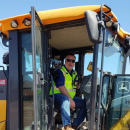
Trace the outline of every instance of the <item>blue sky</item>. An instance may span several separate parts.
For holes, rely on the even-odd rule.
[[[98,5],[105,4],[109,6],[115,14],[116,15],[121,26],[126,32],[130,32],[130,0],[2,0],[0,3],[1,7],[0,8],[0,19],[6,18],[9,17],[23,14],[27,13],[32,9],[29,7],[34,6],[37,11],[47,10],[52,9],[68,7],[76,6],[87,5]],[[3,54],[3,53],[7,51],[7,48],[3,47],[0,39],[0,65],[2,65],[2,61],[1,58]]]

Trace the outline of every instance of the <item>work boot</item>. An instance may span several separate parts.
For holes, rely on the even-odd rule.
[[[75,130],[77,130],[78,126],[73,126],[71,127]]]
[[[76,130],[74,129],[70,126],[70,125],[66,125],[64,128],[64,130]]]

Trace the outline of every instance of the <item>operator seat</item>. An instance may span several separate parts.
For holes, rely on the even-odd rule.
[[[80,86],[80,90],[82,94],[83,94],[86,101],[86,106],[88,110],[90,107],[90,102],[91,88],[92,74],[91,75],[85,76],[83,78]]]

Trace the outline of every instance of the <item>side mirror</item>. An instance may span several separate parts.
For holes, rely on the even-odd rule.
[[[9,63],[9,52],[5,52],[7,53],[4,53],[3,58],[3,64],[4,64],[8,65]]]
[[[9,47],[8,43],[9,39],[6,38],[6,34],[5,36],[1,31],[0,33],[0,37],[2,40],[3,45],[7,47]]]
[[[130,49],[130,36],[126,36],[126,40],[125,40],[127,45],[128,45]]]
[[[99,17],[97,13],[93,11],[88,10],[88,11],[85,12],[86,20],[86,24],[89,37],[92,42],[97,43],[101,43],[103,41],[103,37],[101,29],[101,26],[99,24]]]
[[[118,22],[114,22],[112,26],[112,30],[117,33],[120,31],[120,24]]]

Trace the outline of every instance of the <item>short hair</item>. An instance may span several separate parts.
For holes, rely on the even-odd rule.
[[[76,60],[76,55],[75,57],[74,53],[70,53],[72,52],[68,53],[65,55],[65,60],[67,56],[74,56]]]

